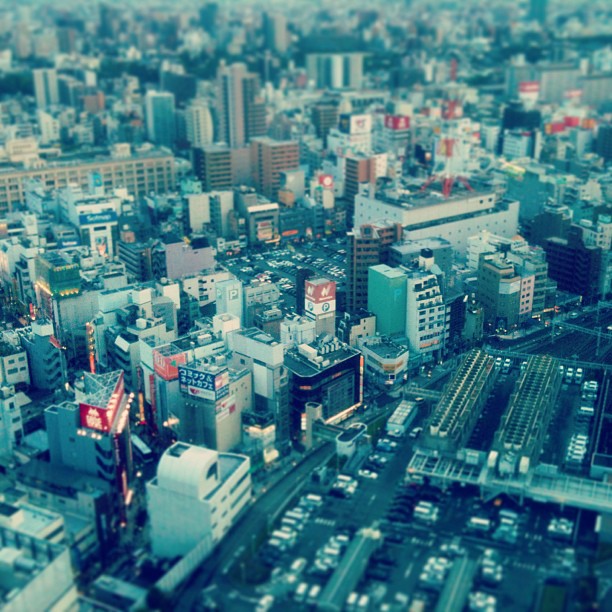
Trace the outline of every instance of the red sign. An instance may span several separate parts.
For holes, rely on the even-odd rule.
[[[519,92],[525,94],[535,94],[539,93],[540,87],[540,83],[537,81],[525,81],[519,83]]]
[[[328,174],[321,174],[318,178],[319,183],[322,187],[327,188],[333,188],[334,183],[333,178],[333,176]]]
[[[306,299],[307,299],[317,304],[325,302],[336,300],[336,284],[334,281],[324,280],[325,281],[319,280],[314,282],[310,281],[306,281]]]
[[[547,125],[546,128],[547,133],[554,134],[562,132],[564,132],[566,127],[564,122],[554,122],[552,123]]]
[[[124,382],[124,376],[122,372],[108,401],[106,406],[102,407],[84,403],[79,403],[80,421],[82,427],[108,432],[113,425],[117,412],[123,401],[125,389]]]
[[[81,426],[99,431],[108,432],[110,429],[108,409],[98,407],[80,402],[79,407]]]
[[[580,118],[578,117],[571,117],[567,116],[565,117],[564,118],[564,124],[569,127],[578,127],[580,124]]]
[[[577,99],[581,97],[583,93],[584,92],[580,89],[571,89],[565,91],[564,96],[567,99]]]
[[[49,342],[56,348],[61,350],[62,346],[58,339],[53,335],[52,334],[49,338]]]
[[[385,117],[385,127],[394,130],[405,130],[410,128],[410,117],[402,115],[394,115],[387,114]]]
[[[186,357],[185,353],[179,353],[175,355],[167,356],[164,355],[157,350],[153,350],[154,364],[155,373],[159,375],[163,379],[167,381],[176,380],[178,377],[178,365],[184,365],[186,362]]]
[[[156,419],[156,396],[155,377],[152,373],[149,376],[150,399],[151,407],[151,414],[153,426],[157,430]]]

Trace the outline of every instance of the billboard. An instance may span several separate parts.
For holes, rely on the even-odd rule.
[[[335,301],[336,297],[336,283],[333,281],[325,279],[318,279],[314,281],[306,280],[306,299],[316,303],[320,303],[328,301]]]
[[[540,85],[539,81],[523,81],[519,83],[519,92],[522,94],[538,94],[540,90]]]
[[[103,408],[84,403],[79,403],[79,409],[81,426],[99,431],[108,432],[110,429],[108,410]]]
[[[274,227],[271,221],[267,220],[263,220],[255,224],[256,230],[256,237],[258,241],[272,240],[274,237]]]
[[[233,395],[228,397],[224,400],[218,403],[216,407],[216,421],[218,422],[223,420],[227,417],[234,413],[236,409],[235,395]]]
[[[336,310],[336,300],[327,301],[322,303],[316,303],[306,299],[305,304],[305,309],[307,313],[311,313],[315,315],[329,314],[333,314]]]
[[[97,236],[95,239],[95,248],[101,257],[105,257],[108,253],[108,242],[106,236]]]
[[[79,214],[79,225],[89,225],[110,223],[117,222],[117,215],[115,211],[109,211],[107,212],[99,213]]]
[[[569,89],[564,92],[564,98],[567,99],[578,99],[582,97],[583,91],[582,89]]]
[[[167,381],[176,380],[178,377],[178,366],[186,363],[186,354],[181,352],[175,355],[168,356],[164,355],[158,350],[154,349],[153,351],[154,367],[155,373],[163,379]]]
[[[366,134],[372,132],[372,119],[371,115],[365,114],[342,114],[339,118],[339,130],[346,134],[355,135]]]
[[[318,178],[319,185],[325,188],[333,189],[334,185],[334,180],[332,175],[328,174],[320,174]]]
[[[220,372],[213,373],[187,367],[180,366],[178,370],[179,383],[182,391],[186,392],[192,396],[213,401],[219,400],[228,395],[229,391],[229,371],[226,369]]]
[[[392,130],[396,131],[401,130],[406,130],[410,128],[410,117],[403,115],[397,115],[385,114],[385,127]]]
[[[318,279],[314,281],[306,281],[305,286],[306,291],[305,300],[305,311],[314,315],[329,314],[336,312],[336,282],[325,279]]]

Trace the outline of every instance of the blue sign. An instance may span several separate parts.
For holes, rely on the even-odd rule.
[[[81,214],[79,216],[79,225],[89,225],[110,223],[117,222],[117,214],[113,211],[109,211],[101,213]]]
[[[206,399],[215,401],[221,399],[229,394],[229,374],[227,370],[215,373],[207,372],[183,366],[179,366],[178,370],[179,384],[188,394]]]

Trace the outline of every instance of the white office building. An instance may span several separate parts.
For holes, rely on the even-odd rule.
[[[445,313],[446,309],[437,276],[433,273],[424,269],[410,273],[407,277],[407,306],[406,335],[409,341],[410,348],[415,352],[424,355],[429,355],[437,353],[443,349],[444,344],[446,321]]]
[[[185,555],[206,541],[209,554],[225,535],[242,509],[249,503],[251,496],[250,459],[245,456],[228,453],[221,453],[208,449],[179,442],[170,447],[163,455],[158,466],[156,478],[147,483],[147,501],[151,527],[152,552],[160,558],[172,558]]]
[[[412,192],[397,186],[379,192],[375,196],[369,195],[365,189],[355,196],[355,228],[385,220],[385,224],[399,223],[405,228],[404,238],[408,240],[417,240],[437,237],[441,237],[447,240],[460,258],[466,258],[469,237],[485,229],[506,238],[511,238],[517,234],[518,228],[519,202],[500,198],[494,191],[461,191],[446,198],[441,194],[436,192],[422,193]]]
[[[214,139],[212,115],[209,106],[204,100],[196,99],[185,109],[185,122],[186,136],[188,141],[192,147],[203,147],[212,144]]]

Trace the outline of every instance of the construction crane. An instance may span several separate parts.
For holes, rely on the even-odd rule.
[[[455,181],[459,181],[470,191],[474,191],[465,177],[455,174],[453,160],[455,151],[456,139],[447,137],[440,140],[438,146],[438,152],[442,159],[443,167],[441,173],[433,173],[425,182],[420,190],[422,192],[428,189],[431,184],[439,181],[442,185],[442,191],[445,198],[450,196]]]

